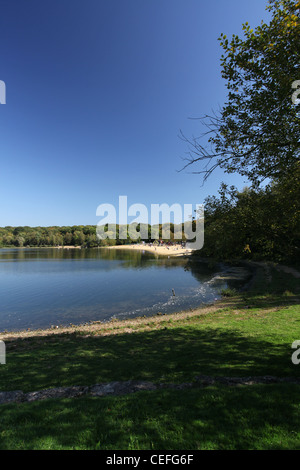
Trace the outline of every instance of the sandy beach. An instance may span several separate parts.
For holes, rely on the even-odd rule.
[[[133,244],[131,245],[119,245],[108,247],[106,248],[113,249],[132,250],[145,251],[150,252],[154,254],[168,256],[186,256],[191,254],[193,250],[192,249],[182,248],[179,246],[169,246],[165,245],[161,246],[152,246],[145,244]]]
[[[154,254],[168,256],[186,256],[191,254],[193,250],[185,248],[181,248],[180,246],[169,246],[165,245],[159,246],[152,246],[145,244],[134,244],[130,245],[120,245],[110,246],[104,247],[110,249],[132,250],[145,251],[150,252]],[[61,249],[81,249],[81,246],[76,246],[70,245],[68,246],[57,246],[54,248]]]
[[[78,245],[79,246],[70,245],[67,245],[63,246],[57,246],[53,248],[62,249],[81,249],[82,247]]]

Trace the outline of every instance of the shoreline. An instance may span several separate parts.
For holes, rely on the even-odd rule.
[[[63,246],[55,246],[52,248],[61,249],[80,249],[83,247],[81,246],[70,245],[67,245]],[[47,246],[46,248],[48,248]]]
[[[139,244],[134,244],[130,245],[121,245],[107,246],[91,247],[89,248],[78,245],[78,246],[73,245],[57,246],[30,246],[16,247],[14,246],[0,247],[0,249],[10,249],[10,248],[23,250],[36,248],[41,249],[63,249],[67,250],[72,249],[118,249],[125,250],[142,251],[146,251],[157,255],[164,256],[170,256],[174,257],[181,256],[190,256],[194,250],[185,248],[181,248],[174,246],[151,246]]]
[[[96,320],[79,324],[65,325],[57,325],[43,328],[14,330],[8,330],[0,331],[0,340],[6,340],[10,341],[49,336],[76,334],[82,335],[86,337],[92,335],[99,335],[103,336],[115,334],[134,332],[139,325],[143,326],[147,329],[153,329],[153,324],[156,324],[158,329],[160,323],[164,323],[168,320],[178,320],[196,316],[203,314],[212,313],[229,305],[234,308],[238,308],[238,304],[237,299],[221,297],[213,302],[202,304],[188,310],[184,310],[171,313],[163,313],[159,312],[148,315],[125,319],[112,318],[106,321]],[[248,267],[251,266],[253,270],[249,270],[250,277],[241,291],[248,290],[254,282],[257,275],[257,269],[261,270],[266,280],[270,283],[272,279],[269,279],[269,267],[268,263],[247,261]],[[275,269],[289,274],[296,278],[300,278],[300,272],[294,269],[284,265],[275,264]],[[230,268],[229,271],[225,271],[222,278],[246,280],[241,275],[242,273],[236,272],[236,268]],[[124,247],[119,245],[120,249]]]
[[[125,333],[131,333],[136,331],[136,327],[144,325],[146,329],[153,329],[153,324],[159,325],[167,320],[178,320],[214,312],[228,304],[228,300],[223,298],[215,301],[213,303],[201,305],[193,309],[170,313],[158,313],[151,315],[125,319],[120,319],[114,318],[107,321],[92,321],[87,324],[86,323],[68,326],[58,326],[36,329],[26,329],[15,331],[8,331],[0,332],[0,340],[11,341],[48,336],[66,335],[79,333],[86,337],[90,335],[99,335],[104,336]]]
[[[140,244],[133,244],[131,245],[119,245],[113,246],[101,247],[99,248],[115,249],[128,250],[150,252],[150,253],[162,256],[170,256],[174,257],[183,256],[190,256],[194,250],[180,247],[176,246],[152,246]]]
[[[76,245],[54,246],[37,246],[31,245],[33,246],[4,246],[0,247],[0,250],[11,249],[23,250],[30,249],[80,249],[83,247],[78,245],[74,246]]]
[[[65,325],[52,325],[47,327],[35,328],[25,328],[18,330],[8,330],[0,331],[0,340],[21,340],[29,338],[59,335],[80,334],[87,336],[92,334],[104,336],[113,334],[134,332],[137,326],[142,324],[145,325],[165,323],[166,319],[171,320],[176,320],[214,312],[228,304],[229,299],[222,297],[211,302],[203,303],[196,307],[185,310],[181,310],[171,313],[165,313],[159,312],[141,316],[130,318],[119,319],[115,317],[108,320],[93,320],[82,323]],[[248,288],[250,284],[256,276],[256,270],[245,270],[244,268],[234,267],[219,273],[218,279],[236,280],[245,281]],[[175,256],[185,256],[185,254],[175,254]],[[127,249],[132,249],[132,247],[127,245]],[[124,246],[119,245],[121,250]],[[134,248],[138,250],[143,248]],[[155,247],[147,247],[150,249]]]

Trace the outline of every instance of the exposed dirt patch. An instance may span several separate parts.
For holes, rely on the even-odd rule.
[[[261,376],[255,377],[225,377],[197,376],[194,382],[181,383],[179,384],[156,383],[141,381],[125,381],[123,382],[117,381],[89,386],[74,386],[53,388],[49,389],[25,393],[19,390],[6,392],[0,392],[0,404],[4,404],[18,402],[30,402],[48,399],[74,398],[84,396],[102,397],[112,395],[114,396],[130,394],[140,391],[152,391],[162,389],[171,389],[180,390],[190,388],[202,388],[217,384],[221,384],[225,386],[248,386],[260,384],[265,384],[284,383],[300,385],[300,378],[288,377]]]

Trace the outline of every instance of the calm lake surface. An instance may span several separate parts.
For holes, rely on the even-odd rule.
[[[10,331],[28,328],[34,329],[60,325],[79,324],[91,321],[107,321],[113,318],[131,318],[144,315],[152,315],[158,313],[170,313],[198,306],[202,303],[207,303],[219,298],[221,289],[227,286],[224,282],[214,282],[214,276],[221,266],[211,270],[206,263],[192,262],[186,258],[177,258],[157,257],[149,253],[128,250],[98,249],[55,249],[51,248],[25,249],[0,249],[0,331]],[[172,289],[176,292],[173,296]]]

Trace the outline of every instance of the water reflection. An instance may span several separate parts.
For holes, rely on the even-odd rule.
[[[158,264],[166,267],[185,266],[187,263],[186,258],[175,258],[164,256],[160,256],[141,250],[119,250],[104,248],[87,248],[83,249],[79,248],[60,249],[58,248],[22,248],[18,249],[12,248],[0,249],[0,262],[10,261],[59,260],[97,260],[122,261],[122,268],[131,267],[147,268],[151,264]]]
[[[169,313],[197,306],[202,303],[212,301],[218,297],[221,288],[226,286],[211,282],[219,266],[212,267],[198,260],[183,258],[162,257],[146,252],[133,250],[91,249],[26,248],[22,249],[0,249],[0,332],[5,329],[12,330],[46,327],[56,324],[82,323],[87,321],[108,320],[113,317],[130,317],[154,314],[158,312]]]

